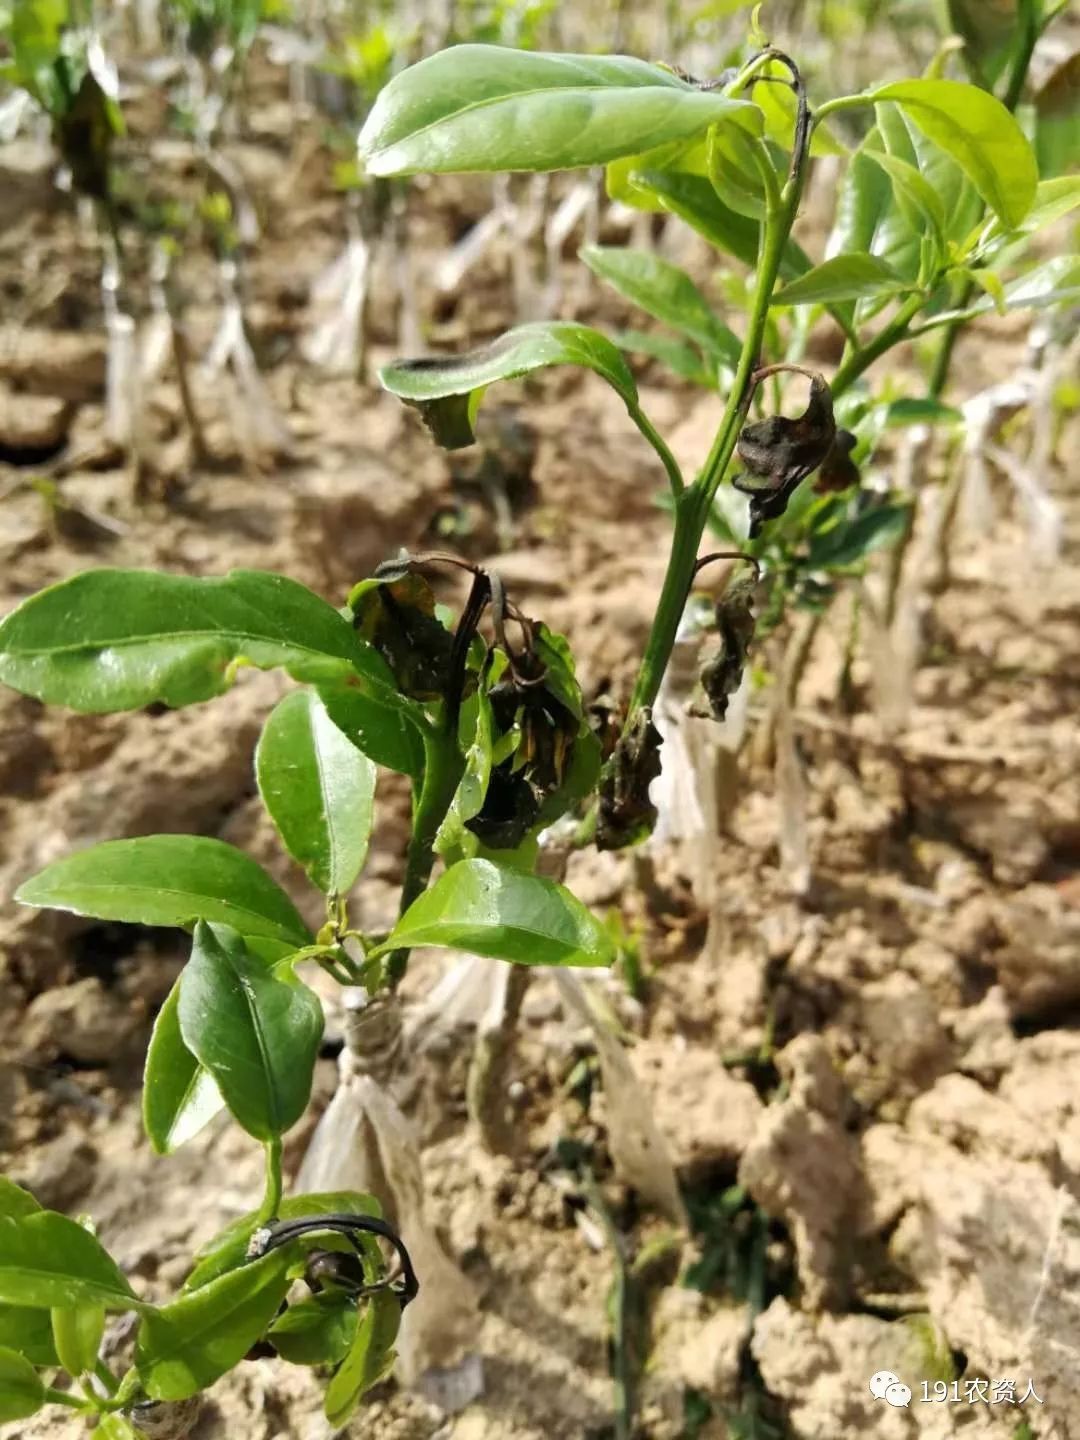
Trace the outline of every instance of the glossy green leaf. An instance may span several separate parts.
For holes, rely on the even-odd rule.
[[[0,1175],[0,1215],[18,1219],[24,1216],[39,1212],[43,1208],[30,1193],[6,1177]]]
[[[136,1341],[135,1364],[143,1389],[152,1400],[182,1400],[205,1388],[239,1363],[268,1327],[289,1289],[289,1255],[277,1250],[224,1275],[201,1288],[143,1316]]]
[[[44,1405],[46,1396],[44,1384],[35,1371],[33,1366],[23,1355],[5,1347],[0,1347],[0,1424],[31,1416]]]
[[[384,687],[391,683],[385,665],[334,608],[297,582],[263,572],[238,570],[222,578],[204,579],[140,570],[99,569],[78,574],[27,599],[0,624],[0,680],[22,693],[80,711],[102,713],[134,709],[155,703],[178,707],[210,699],[229,688],[235,662],[266,668],[282,666],[297,678],[325,678],[354,669]]]
[[[69,1306],[96,1305],[123,1310],[137,1308],[140,1302],[113,1260],[95,1237],[71,1218],[49,1211],[41,1211],[18,1218],[0,1217],[0,1302],[46,1309]]]
[[[748,267],[756,266],[760,233],[760,223],[733,209],[722,201],[707,177],[678,170],[653,169],[646,165],[632,172],[631,178],[640,190],[655,198],[657,208],[678,216],[718,249],[733,256]]]
[[[423,946],[447,947],[524,964],[579,966],[611,965],[615,953],[609,933],[565,887],[545,879],[508,870],[485,860],[465,860],[450,868],[410,906],[378,953]]]
[[[59,1367],[60,1362],[53,1339],[50,1310],[0,1303],[0,1346],[15,1350],[26,1357],[33,1365],[43,1367]]]
[[[886,147],[880,128],[874,127],[850,159],[838,191],[835,223],[826,245],[826,258],[832,258],[840,254],[869,254],[883,260],[898,274],[913,280],[919,267],[918,245],[904,216],[895,202],[889,177],[870,155],[871,150],[884,151]],[[849,333],[855,329],[856,301],[838,302],[841,322]]]
[[[56,1352],[64,1369],[73,1377],[92,1371],[95,1365],[105,1329],[106,1313],[104,1307],[92,1305],[73,1307],[58,1307],[51,1310],[51,1325]]]
[[[310,1097],[313,1070],[323,1030],[323,1011],[315,994],[299,981],[280,979],[249,951],[242,936],[228,926],[198,922],[191,957],[181,976],[178,1013],[183,1043],[213,1077],[232,1115],[251,1136],[265,1141],[285,1133],[302,1116]]]
[[[760,126],[759,112],[748,102],[696,89],[666,69],[629,57],[533,53],[482,45],[464,45],[443,50],[396,75],[376,99],[359,136],[359,154],[371,174],[404,175],[421,172],[544,171],[596,165],[667,142],[688,139],[737,114],[744,124]]]
[[[260,866],[243,852],[215,838],[185,835],[157,835],[105,842],[71,853],[20,885],[15,897],[21,904],[60,909],[96,918],[148,925],[190,927],[197,919],[230,923],[246,935],[260,935],[302,946],[312,938],[290,900]]]
[[[228,1225],[199,1251],[197,1263],[184,1283],[184,1292],[196,1290],[243,1264],[251,1236],[258,1222],[258,1211],[251,1211]],[[284,1220],[329,1213],[343,1213],[381,1217],[381,1209],[373,1196],[351,1191],[311,1193],[288,1197],[278,1206],[278,1218]],[[330,1237],[320,1235],[317,1242],[321,1248],[330,1248]]]
[[[738,364],[742,342],[717,319],[708,301],[691,278],[683,270],[650,252],[631,249],[588,245],[581,250],[580,256],[593,272],[612,285],[615,290],[650,315],[691,338],[707,353],[731,365]]]
[[[364,1393],[388,1373],[395,1358],[393,1347],[401,1322],[400,1304],[392,1293],[382,1290],[371,1296],[361,1317],[348,1353],[328,1384],[325,1397],[325,1414],[334,1427],[343,1426],[351,1417]]]
[[[200,1064],[183,1041],[178,1014],[180,986],[179,979],[171,989],[155,1021],[145,1061],[142,1101],[144,1127],[154,1149],[160,1156],[171,1153],[200,1131],[224,1106],[225,1102],[213,1078]]]
[[[293,1305],[270,1326],[267,1337],[281,1356],[290,1363],[310,1366],[339,1364],[348,1353],[356,1337],[358,1318],[356,1304],[341,1291],[315,1294]]]
[[[807,560],[807,568],[811,570],[832,570],[845,569],[860,563],[873,551],[891,546],[901,539],[908,527],[911,507],[907,503],[887,504],[881,504],[837,525],[812,539]]]
[[[1035,309],[1058,305],[1080,303],[1080,257],[1063,254],[1033,267],[1023,275],[1004,285],[1003,292],[1006,310]],[[965,317],[990,312],[996,308],[994,299],[989,295],[983,295],[964,311],[945,311],[934,315],[924,322],[919,333],[925,333],[940,326],[951,323],[958,315]]]
[[[804,275],[787,284],[772,297],[772,304],[777,307],[831,303],[873,296],[901,294],[912,288],[883,261],[869,254],[850,253],[835,255]]]
[[[987,228],[987,239],[991,241],[1007,237],[1015,233],[1024,235],[1033,234],[1064,217],[1080,206],[1080,175],[1057,177],[1042,181],[1038,187],[1034,204],[1017,232],[1007,231],[995,218]]]
[[[873,102],[894,101],[928,138],[948,154],[965,173],[988,206],[1008,225],[1017,225],[1024,219],[1034,199],[1039,175],[1033,150],[1012,114],[991,95],[971,85],[947,80],[906,80],[889,84],[870,92]]]
[[[424,766],[424,749],[419,725],[423,722],[421,708],[403,697],[396,697],[394,705],[386,704],[357,687],[363,682],[351,683],[347,680],[343,683],[316,687],[330,718],[354,745],[378,765],[415,778],[422,774]]]
[[[313,883],[327,895],[345,895],[351,887],[365,862],[373,819],[376,767],[345,735],[331,719],[319,697],[309,690],[299,690],[283,698],[268,718],[256,751],[256,773],[261,795],[290,855],[302,866]]]
[[[515,379],[547,366],[571,364],[592,370],[606,380],[631,410],[637,407],[637,394],[633,377],[617,348],[602,333],[585,326],[563,322],[537,322],[516,327],[489,344],[461,355],[397,361],[381,369],[378,376],[386,389],[420,411],[439,443],[452,450],[474,442],[473,420],[482,390],[496,381]],[[462,401],[470,402],[469,414],[461,412]]]
[[[940,240],[949,226],[944,204],[939,194],[916,166],[887,151],[868,148],[865,152],[872,161],[882,167],[893,183],[895,199],[905,210],[905,218],[913,230],[924,228],[928,223]]]
[[[707,136],[707,152],[708,176],[721,201],[735,212],[753,220],[764,220],[767,207],[764,181],[755,158],[756,137],[736,125],[713,128]]]
[[[464,765],[461,778],[436,836],[433,849],[442,856],[462,854],[462,848],[472,837],[467,837],[466,822],[480,813],[488,790],[493,762],[494,722],[491,702],[485,690],[480,689],[463,704],[459,725],[459,739],[464,755]]]
[[[612,337],[619,348],[632,355],[642,355],[659,361],[675,374],[705,388],[714,388],[716,383],[715,371],[708,366],[695,348],[687,343],[666,335],[627,329]]]

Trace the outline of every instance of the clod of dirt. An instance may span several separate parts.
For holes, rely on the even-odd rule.
[[[919,1331],[902,1321],[891,1322],[866,1315],[815,1316],[796,1309],[788,1300],[780,1296],[755,1320],[751,1350],[768,1390],[786,1403],[791,1434],[798,1440],[820,1440],[824,1437],[856,1435],[874,1436],[876,1440],[911,1440],[916,1434],[942,1440],[953,1434],[951,1416],[942,1427],[937,1417],[951,1407],[928,1407],[917,1418],[906,1408],[895,1408],[874,1398],[869,1389],[870,1377],[880,1371],[894,1372],[908,1383],[915,1395],[915,1380],[927,1372]],[[1008,1431],[971,1429],[962,1432],[971,1438],[1007,1435]]]
[[[28,394],[16,394],[5,387],[0,389],[0,459],[17,466],[33,466],[46,463],[62,449],[67,439],[73,411],[73,402],[53,397]]]
[[[652,1341],[644,1401],[651,1399],[655,1391],[676,1387],[679,1401],[686,1386],[704,1393],[714,1404],[725,1405],[737,1400],[742,1352],[749,1333],[749,1312],[745,1306],[727,1305],[710,1313],[710,1303],[696,1291],[669,1285],[659,1294],[652,1315]]]
[[[789,1076],[790,1097],[766,1109],[756,1135],[742,1157],[737,1178],[764,1210],[788,1224],[795,1242],[798,1273],[808,1305],[818,1307],[836,1304],[846,1288],[847,1235],[861,1182],[857,1145],[842,1124],[843,1088],[822,1039],[806,1034],[793,1042],[776,1057],[782,1074]]]
[[[734,1165],[752,1140],[762,1119],[763,1106],[753,1087],[727,1070],[716,1052],[703,1046],[680,1044],[669,1039],[650,1039],[639,1042],[630,1052],[631,1062],[652,1104],[655,1121],[668,1146],[673,1161],[682,1179],[691,1182],[719,1165]]]
[[[1055,887],[1032,885],[1012,899],[1000,901],[993,909],[995,926],[1006,943],[991,958],[1013,1016],[1033,1018],[1058,1007],[1080,1002],[1080,911],[1066,903]]]
[[[938,1017],[938,1006],[931,994],[908,975],[897,973],[884,980],[864,986],[860,1003],[862,1029],[869,1042],[874,1072],[873,1089],[883,1085],[889,1094],[901,1094],[925,1090],[952,1064],[952,1047]]]
[[[30,1004],[19,1039],[21,1057],[28,1062],[50,1061],[61,1055],[83,1064],[107,1064],[122,1051],[142,1026],[142,1019],[96,977],[88,977],[73,984],[41,992]]]
[[[95,333],[61,332],[24,326],[9,333],[0,352],[0,378],[14,383],[21,390],[80,403],[100,399],[104,396],[106,379],[106,344],[104,335]]]
[[[33,1150],[32,1169],[13,1176],[17,1183],[28,1189],[44,1208],[70,1212],[76,1208],[94,1184],[98,1160],[97,1150],[75,1131],[67,1131]]]

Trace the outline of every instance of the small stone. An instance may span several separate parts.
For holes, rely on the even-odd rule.
[[[28,1008],[22,1036],[22,1054],[36,1060],[50,1060],[61,1054],[84,1064],[106,1064],[122,1051],[141,1024],[140,1018],[98,979],[91,976],[66,986],[45,991],[34,999]]]
[[[95,1179],[98,1155],[94,1146],[76,1133],[66,1133],[36,1148],[33,1169],[16,1181],[32,1193],[43,1207],[64,1212],[74,1209],[92,1187]]]
[[[655,1123],[668,1146],[677,1171],[690,1180],[721,1164],[734,1165],[753,1138],[764,1109],[752,1085],[734,1076],[723,1064],[719,1055],[704,1046],[680,1046],[669,1041],[648,1039],[636,1044],[630,1051],[631,1062],[653,1106]]]

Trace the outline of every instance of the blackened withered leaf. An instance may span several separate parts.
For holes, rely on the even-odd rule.
[[[719,642],[717,649],[708,656],[701,669],[699,679],[708,708],[691,707],[691,714],[711,717],[721,722],[726,716],[730,697],[739,688],[755,629],[755,617],[752,609],[756,574],[734,579],[717,602],[715,616]]]
[[[88,70],[82,79],[70,108],[54,122],[54,130],[57,146],[71,171],[73,184],[79,192],[99,200],[106,200],[109,189],[109,155],[116,129],[108,97],[94,74]]]
[[[813,487],[816,493],[844,492],[859,485],[861,479],[859,470],[851,456],[857,444],[857,437],[847,429],[838,429],[833,443],[821,466]]]
[[[763,522],[783,514],[792,494],[801,482],[824,461],[835,441],[836,427],[830,390],[823,376],[815,374],[811,379],[810,394],[806,411],[799,417],[772,416],[745,426],[739,436],[736,449],[748,473],[733,478],[734,487],[750,495],[750,537],[756,536]]]
[[[470,447],[475,443],[476,437],[474,426],[477,399],[480,391],[462,395],[451,395],[430,400],[417,401],[409,400],[405,402],[418,411],[437,445],[446,450],[453,451]]]
[[[380,577],[357,585],[350,596],[354,625],[358,632],[376,648],[390,666],[402,694],[423,701],[444,698],[448,682],[453,637],[436,616],[434,596],[426,580],[414,571],[402,573],[392,567],[389,579]]]
[[[656,823],[657,811],[649,796],[649,785],[661,774],[660,749],[662,738],[652,719],[652,710],[646,707],[636,711],[605,767],[600,783],[596,839],[597,847],[602,850],[619,849],[647,838]]]

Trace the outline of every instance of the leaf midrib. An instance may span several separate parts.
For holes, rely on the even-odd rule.
[[[471,113],[503,104],[525,100],[538,95],[554,95],[565,97],[568,93],[636,95],[642,92],[660,91],[674,98],[708,93],[693,89],[659,83],[638,86],[593,84],[576,84],[564,86],[539,86],[528,90],[512,91],[477,101],[435,119],[425,125],[381,146],[369,153],[372,159],[397,147],[413,142],[440,126],[459,119]],[[729,104],[739,106],[745,103],[732,100],[728,97],[713,97],[727,100]],[[644,143],[640,148],[644,151],[650,147]]]
[[[212,900],[237,916],[246,916],[265,924],[275,925],[275,931],[265,938],[281,938],[291,941],[298,939],[300,932],[285,928],[284,923],[267,916],[262,912],[248,910],[223,897],[208,895],[204,892],[175,889],[167,886],[141,886],[128,883],[88,882],[78,886],[84,893],[111,894],[131,894],[143,896],[163,896],[193,899]],[[55,908],[70,909],[70,905],[53,898],[48,903]],[[21,899],[23,890],[16,892],[16,900]],[[253,932],[249,930],[241,933],[258,934],[267,932]],[[193,914],[192,921],[204,918]],[[21,902],[37,905],[44,902]],[[302,938],[307,942],[306,933]]]

